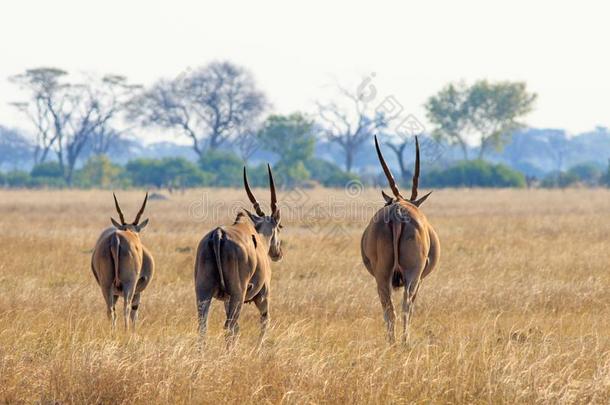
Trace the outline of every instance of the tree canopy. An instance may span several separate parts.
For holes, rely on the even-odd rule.
[[[469,86],[462,82],[449,84],[438,93],[430,98],[425,105],[428,117],[435,127],[432,133],[435,138],[460,145],[465,159],[468,159],[468,142],[475,142],[479,147],[478,158],[482,159],[486,153],[493,149],[501,149],[510,138],[513,132],[524,125],[520,120],[525,115],[531,111],[537,96],[527,91],[526,84],[521,82],[502,82],[492,83],[482,79]]]
[[[142,94],[134,99],[130,106],[130,118],[138,121],[142,126],[176,130],[191,140],[193,148],[200,157],[208,150],[216,150],[230,140],[236,141],[241,136],[249,132],[267,106],[266,96],[258,89],[251,73],[245,69],[230,62],[214,62],[200,68],[185,73],[172,80],[160,80]]]
[[[257,135],[261,147],[275,154],[278,160],[275,166],[276,172],[281,173],[288,185],[292,185],[301,181],[308,179],[310,175],[305,166],[306,162],[313,158],[315,141],[314,122],[298,112],[287,116],[275,115],[270,116],[264,123]]]

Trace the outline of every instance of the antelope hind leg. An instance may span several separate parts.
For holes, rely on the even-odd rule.
[[[132,329],[135,333],[136,327],[136,322],[138,318],[138,312],[140,301],[140,293],[136,293],[133,297],[131,304],[131,308],[130,317],[131,321]]]
[[[227,319],[225,323],[224,327],[226,331],[226,337],[227,349],[232,348],[236,340],[237,336],[239,332],[239,328],[238,321],[243,303],[243,294],[232,294],[229,300],[225,302],[225,307]]]
[[[199,333],[201,338],[204,339],[207,331],[207,324],[208,316],[212,301],[212,296],[199,299],[197,303],[198,311]]]
[[[409,335],[409,326],[411,318],[413,313],[415,297],[419,288],[420,281],[418,277],[415,280],[406,282],[404,288],[404,293],[402,306],[403,328],[402,341],[405,345],[408,341]]]
[[[377,288],[384,315],[384,319],[386,323],[388,340],[390,344],[395,344],[395,321],[396,317],[391,297],[391,292],[390,281],[386,281],[388,282],[377,280]]]
[[[108,290],[104,295],[107,307],[107,314],[108,318],[111,322],[111,329],[113,333],[116,329],[116,316],[115,305],[119,297],[114,295],[112,289]]]
[[[205,277],[202,276],[202,271],[207,268],[200,267],[199,258],[196,267],[196,284],[195,288],[198,318],[198,330],[202,342],[204,341],[207,331],[207,325],[209,313],[212,303],[213,298],[218,292],[218,286],[205,282]]]
[[[123,288],[124,308],[123,313],[124,311],[124,327],[125,331],[129,331],[129,314],[131,307],[132,301],[134,297],[135,289],[135,285],[130,285],[126,283],[123,283]]]
[[[256,306],[259,311],[260,315],[261,328],[257,348],[261,348],[264,340],[270,319],[269,312],[269,300],[267,296],[266,291],[260,293],[254,298],[254,302]]]

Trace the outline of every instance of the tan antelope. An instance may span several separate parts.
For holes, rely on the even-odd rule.
[[[403,318],[403,342],[406,342],[408,335],[408,326],[414,303],[421,281],[425,277],[437,266],[440,255],[440,244],[437,234],[418,207],[427,199],[431,192],[417,199],[420,159],[419,144],[416,136],[416,155],[411,196],[408,200],[401,195],[397,185],[383,157],[375,135],[375,146],[379,160],[393,193],[393,198],[381,191],[386,203],[373,217],[362,235],[361,244],[361,252],[364,265],[375,278],[387,328],[388,339],[392,345],[395,341],[395,314],[391,296],[392,290],[404,286],[404,295],[402,308]]]
[[[137,317],[141,294],[150,282],[154,273],[154,263],[152,255],[141,243],[139,233],[148,223],[148,219],[140,222],[148,197],[148,192],[141,207],[134,220],[131,224],[127,224],[116,197],[113,192],[115,205],[120,221],[110,218],[113,226],[103,231],[98,240],[94,249],[91,263],[93,275],[100,287],[107,306],[107,313],[114,331],[116,324],[115,305],[120,295],[124,300],[124,316],[125,330],[128,330],[128,315],[131,319],[132,329],[135,331]]]
[[[260,314],[261,328],[258,345],[261,346],[269,321],[269,311],[271,268],[270,260],[279,261],[283,256],[279,234],[281,226],[275,186],[271,169],[268,164],[268,172],[271,195],[271,216],[264,213],[249,186],[245,166],[243,174],[244,186],[249,199],[253,205],[256,214],[247,211],[238,213],[233,225],[216,228],[203,237],[198,246],[194,273],[200,334],[204,339],[207,327],[207,319],[213,297],[225,302],[226,321],[224,325],[228,346],[233,343],[239,330],[238,321],[243,303],[254,302]]]

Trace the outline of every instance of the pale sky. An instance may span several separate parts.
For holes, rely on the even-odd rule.
[[[7,103],[24,98],[19,90],[5,78],[31,67],[54,66],[70,71],[124,74],[134,82],[147,85],[162,77],[171,78],[188,68],[203,65],[214,60],[230,60],[248,68],[271,100],[274,112],[315,111],[314,101],[328,98],[330,85],[336,81],[348,86],[356,86],[363,77],[375,73],[374,83],[381,98],[392,94],[403,105],[405,113],[413,114],[427,126],[422,104],[449,81],[482,79],[526,81],[530,90],[539,94],[535,111],[525,121],[532,126],[562,128],[574,133],[593,129],[597,125],[610,126],[610,111],[607,100],[610,93],[609,2],[497,1],[299,1],[132,1],[20,0],[1,2],[0,10],[0,125],[27,128],[27,122]]]

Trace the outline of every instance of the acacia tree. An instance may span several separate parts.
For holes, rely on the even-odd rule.
[[[325,104],[317,103],[323,129],[323,133],[327,140],[340,146],[344,154],[346,172],[350,172],[353,167],[355,156],[365,142],[369,141],[376,132],[386,127],[395,117],[388,117],[382,112],[374,111],[370,103],[370,99],[356,92],[352,92],[338,85],[339,93],[342,99],[342,105],[334,102]]]
[[[474,83],[470,88],[463,83],[449,85],[443,89],[436,95],[430,98],[426,104],[427,114],[431,122],[437,126],[432,133],[436,138],[459,144],[464,155],[464,159],[468,159],[468,140],[475,141],[479,146],[478,158],[482,159],[486,153],[493,149],[500,150],[510,139],[513,132],[524,125],[519,119],[531,111],[537,96],[527,91],[525,82],[503,82],[493,83],[483,80]]]
[[[61,136],[61,131],[65,124],[67,117],[61,114],[67,101],[65,90],[67,84],[63,82],[68,72],[60,69],[43,67],[43,68],[30,69],[23,73],[9,78],[10,80],[29,92],[29,101],[10,103],[26,115],[35,128],[36,139],[34,151],[34,163],[39,164],[45,161],[51,148]]]
[[[464,159],[468,161],[468,144],[465,132],[469,124],[468,117],[469,112],[468,103],[468,89],[465,84],[460,82],[456,84],[449,84],[434,96],[429,99],[425,105],[427,112],[427,116],[431,123],[436,126],[432,132],[432,136],[439,141],[445,140],[450,144],[458,144],[463,154]]]
[[[50,150],[55,150],[61,170],[68,185],[72,184],[74,171],[78,158],[95,133],[109,132],[113,119],[118,116],[136,86],[129,85],[124,77],[113,75],[104,76],[100,79],[89,77],[81,83],[71,83],[66,81],[67,72],[53,68],[41,68],[28,70],[22,74],[14,76],[11,79],[29,92],[29,102],[12,103],[24,113],[36,127],[37,141],[35,151],[35,160],[37,164],[45,161]]]
[[[128,100],[132,97],[133,91],[141,86],[128,84],[125,77],[116,75],[107,75],[98,80],[94,78],[90,78],[87,84],[80,84],[71,86],[74,90],[71,117],[68,123],[68,129],[59,145],[61,149],[65,143],[66,155],[65,175],[67,183],[71,184],[76,163],[85,146],[92,143],[95,138],[103,142],[105,136],[107,142],[116,141],[123,132],[116,129],[112,122],[124,109]]]
[[[169,129],[176,129],[191,139],[195,152],[201,157],[207,149],[214,150],[230,139],[235,139],[253,126],[267,106],[266,97],[256,86],[253,76],[246,70],[229,62],[215,62],[185,74],[173,80],[161,80],[132,101],[129,116],[138,121],[142,126]]]
[[[141,85],[128,83],[126,77],[118,75],[105,75],[101,81],[92,81],[98,85],[92,88],[92,99],[100,102],[97,104],[103,107],[99,109],[104,111],[105,119],[100,122],[92,128],[89,135],[88,144],[90,150],[94,155],[98,156],[106,154],[113,146],[125,144],[127,140],[127,135],[135,126],[124,124],[120,126],[113,121],[125,113],[132,98],[142,89]]]
[[[125,133],[125,130],[121,131],[105,126],[103,126],[92,132],[89,143],[90,154],[95,156],[99,156],[106,155],[114,144],[121,143],[123,134]]]
[[[527,91],[525,83],[519,82],[514,83],[508,82],[490,83],[486,81],[480,81],[471,86],[469,97],[471,111],[470,115],[472,127],[480,142],[478,158],[482,159],[485,154],[493,149],[499,150],[504,147],[516,130],[526,125],[518,120],[528,113],[532,111],[536,95]]]

